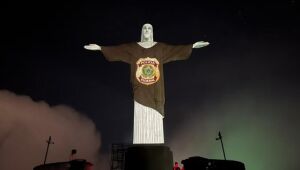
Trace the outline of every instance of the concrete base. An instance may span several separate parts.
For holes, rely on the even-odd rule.
[[[147,145],[143,144],[136,144],[129,147],[128,148],[126,153],[125,154],[125,170],[172,170],[173,168],[173,155],[169,147],[162,145],[151,144]]]

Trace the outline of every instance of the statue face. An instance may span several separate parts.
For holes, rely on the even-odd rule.
[[[142,31],[144,38],[149,39],[150,39],[153,33],[152,26],[151,24],[145,24],[142,29]]]

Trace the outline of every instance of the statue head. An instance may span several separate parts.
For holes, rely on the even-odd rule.
[[[143,25],[141,33],[141,42],[149,41],[153,41],[153,28],[151,24],[147,23]]]

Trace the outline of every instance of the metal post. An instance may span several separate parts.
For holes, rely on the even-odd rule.
[[[226,160],[225,152],[223,143],[221,133],[219,130],[218,136],[219,137],[215,139],[218,140],[222,141],[221,142],[222,149],[224,158]]]
[[[48,153],[49,147],[50,144],[54,144],[55,143],[51,141],[51,137],[50,135],[48,141],[46,141],[47,145],[46,153],[45,155],[44,162],[45,165],[47,157]]]

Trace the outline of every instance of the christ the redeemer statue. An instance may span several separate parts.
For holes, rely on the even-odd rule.
[[[151,24],[144,24],[142,28],[141,41],[113,46],[101,46],[94,44],[85,45],[84,48],[90,50],[100,50],[108,61],[121,61],[130,64],[131,68],[131,80],[134,97],[134,121],[133,144],[163,144],[164,142],[163,119],[165,115],[164,108],[165,99],[164,84],[163,64],[173,61],[187,59],[191,54],[193,48],[201,48],[210,44],[207,42],[200,41],[193,44],[183,45],[171,45],[164,43],[153,41],[153,28]]]

